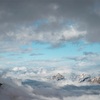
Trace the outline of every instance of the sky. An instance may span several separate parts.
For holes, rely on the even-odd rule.
[[[53,67],[70,66],[70,68],[75,68],[79,70],[89,70],[100,69],[100,0],[0,0],[0,68],[15,67],[23,67],[21,66],[30,67]]]

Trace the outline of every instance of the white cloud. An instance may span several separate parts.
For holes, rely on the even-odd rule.
[[[72,40],[74,41],[75,39],[79,39],[80,37],[84,37],[84,36],[86,33],[86,31],[79,31],[75,28],[73,26],[68,29],[64,29],[58,32],[53,33],[48,31],[44,32],[46,31],[35,32],[37,31],[33,28],[35,27],[30,27],[26,28],[28,27],[23,27],[23,28],[19,30],[14,33],[11,32],[7,33],[8,37],[9,37],[17,41],[19,41],[23,43],[26,43],[34,41],[34,42],[36,41],[44,43],[49,43],[53,45],[59,44],[64,42]]]
[[[0,82],[3,82],[3,86],[1,87],[0,88],[1,92],[0,90],[0,99],[5,100],[13,100],[11,99],[18,100],[24,100],[22,99],[27,100],[51,100],[52,97],[52,100],[67,100],[65,99],[70,100],[85,100],[83,99],[90,100],[95,100],[93,99],[99,100],[100,96],[100,89],[99,91],[100,86],[96,85],[93,86],[89,85],[81,86],[67,85],[63,87],[64,86],[60,87],[60,88],[49,84],[51,84],[48,80],[48,82],[41,81],[31,80],[27,82],[25,83],[27,84],[21,84],[21,81],[16,79],[7,78],[3,79],[0,78]]]
[[[71,57],[67,57],[67,59],[75,61],[75,67],[76,65],[78,69],[82,70],[86,69],[84,70],[89,70],[93,72],[99,70],[100,64],[99,60],[100,62],[100,54],[98,53],[88,52],[84,52],[84,54],[80,56]]]

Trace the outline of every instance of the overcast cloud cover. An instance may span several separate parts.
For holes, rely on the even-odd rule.
[[[89,42],[100,42],[100,27],[99,29],[100,23],[100,9],[99,4],[100,6],[100,1],[98,0],[73,0],[62,0],[64,1],[58,0],[41,0],[43,1],[37,0],[20,0],[22,1],[16,0],[0,0],[0,41],[5,43],[5,42],[9,41],[10,42],[17,42],[28,43],[33,41],[38,42],[43,42],[50,43],[53,45],[59,44],[64,42],[79,39],[84,39]]]

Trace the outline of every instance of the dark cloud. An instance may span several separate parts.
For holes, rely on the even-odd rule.
[[[40,56],[45,54],[39,53],[33,53],[29,55],[32,56]]]
[[[83,52],[84,55],[95,55],[99,56],[99,54],[98,53],[90,52]]]
[[[62,44],[66,42],[67,41],[72,41],[80,39],[84,39],[88,41],[93,43],[96,42],[100,42],[100,33],[99,35],[100,30],[99,25],[100,27],[100,6],[99,8],[100,1],[98,0],[73,0],[62,0],[64,1],[58,0],[28,0],[0,0],[0,41],[8,41],[12,42],[13,41],[19,43],[25,43],[36,42],[49,43],[56,46],[58,44]]]

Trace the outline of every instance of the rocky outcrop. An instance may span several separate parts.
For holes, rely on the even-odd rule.
[[[95,83],[100,84],[100,77],[94,77],[96,78],[92,78],[90,81],[91,83]]]
[[[79,81],[80,83],[83,82],[89,82],[91,80],[91,76],[86,74],[83,74],[79,75],[78,79],[79,77]]]
[[[59,73],[56,75],[52,76],[52,79],[55,80],[59,81],[64,79],[64,76]]]
[[[82,74],[79,76],[79,80],[80,84],[82,82],[88,82],[92,84],[94,83],[99,84],[100,84],[100,76],[96,77],[91,77],[90,75]]]

